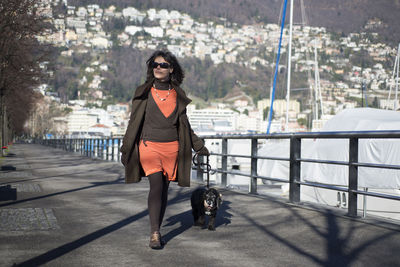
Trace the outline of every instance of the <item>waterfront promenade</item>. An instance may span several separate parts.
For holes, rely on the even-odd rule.
[[[112,266],[400,266],[400,225],[370,218],[365,220],[348,218],[342,211],[318,206],[288,204],[285,200],[270,196],[258,196],[222,189],[223,203],[218,215],[215,232],[192,227],[190,194],[199,185],[193,184],[191,188],[181,188],[171,183],[169,194],[169,202],[162,230],[167,243],[163,250],[155,251],[148,248],[149,234],[147,204],[148,183],[146,179],[137,184],[124,184],[123,169],[121,163],[92,159],[58,149],[31,144],[16,144],[11,147],[10,156],[0,159],[1,166],[16,167],[16,170],[0,170],[0,186],[5,197],[13,193],[5,187],[9,185],[17,190],[17,200],[0,200],[0,266]]]

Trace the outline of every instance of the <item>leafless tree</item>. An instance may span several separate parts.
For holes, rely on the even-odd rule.
[[[1,138],[2,146],[6,145],[12,135],[16,133],[20,134],[35,100],[33,89],[40,84],[41,80],[44,76],[44,72],[40,64],[48,59],[49,46],[38,40],[50,32],[50,25],[47,21],[49,18],[44,15],[44,7],[41,1],[31,0],[2,0],[0,3],[0,96],[1,112],[0,116],[1,128]]]

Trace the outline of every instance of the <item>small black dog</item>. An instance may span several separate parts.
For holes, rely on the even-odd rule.
[[[215,231],[215,220],[218,208],[219,208],[222,202],[221,195],[216,189],[212,188],[207,189],[205,188],[199,188],[194,190],[192,194],[191,199],[192,212],[194,220],[194,225],[204,227],[206,222],[205,215],[209,215],[208,230]]]

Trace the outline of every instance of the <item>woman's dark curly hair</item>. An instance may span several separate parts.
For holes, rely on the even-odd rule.
[[[171,66],[173,69],[173,71],[170,76],[171,82],[176,84],[179,85],[181,84],[184,78],[184,72],[181,67],[177,59],[170,51],[166,50],[156,50],[150,57],[146,62],[147,68],[147,72],[146,81],[149,81],[154,78],[153,68],[151,66],[155,59],[156,58],[160,56],[164,58]]]

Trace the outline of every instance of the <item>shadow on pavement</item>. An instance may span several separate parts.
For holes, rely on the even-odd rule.
[[[58,192],[39,196],[20,200],[2,204],[0,204],[0,208],[3,207],[8,206],[15,205],[20,203],[33,201],[41,199],[55,196],[74,192],[80,191],[97,187],[107,185],[117,184],[122,183],[123,179],[125,178],[120,176],[118,179],[112,181],[104,182],[93,182],[91,183],[92,185],[72,189]],[[54,177],[56,176],[52,176],[50,177],[46,177],[49,178]],[[42,179],[44,178],[39,178]]]
[[[327,221],[327,227],[325,231],[316,224],[312,223],[313,216],[309,219],[297,212],[296,208],[290,207],[282,203],[276,202],[283,206],[291,211],[292,215],[283,218],[279,221],[268,224],[261,224],[251,217],[244,213],[238,212],[238,214],[244,218],[250,223],[255,226],[268,236],[281,244],[290,248],[293,252],[309,259],[319,266],[330,266],[334,267],[339,266],[352,266],[354,261],[359,260],[360,254],[370,246],[379,243],[392,236],[398,234],[394,230],[371,238],[367,241],[361,243],[357,242],[353,242],[355,235],[360,234],[356,230],[362,227],[356,227],[356,222],[352,220],[350,226],[341,227],[338,222],[338,216],[328,209],[323,212],[318,211]],[[280,225],[290,223],[288,222],[297,220],[302,221],[297,224],[305,224],[312,231],[325,241],[326,247],[325,257],[318,256],[305,249],[307,246],[296,244],[296,241],[286,237],[283,237],[274,229]],[[344,235],[342,231],[348,229]],[[354,244],[359,246],[353,247]]]
[[[126,218],[111,225],[106,227],[84,236],[76,240],[63,245],[58,247],[38,256],[18,264],[13,265],[16,266],[27,266],[25,267],[38,266],[47,263],[72,251],[97,239],[102,237],[123,227],[130,224],[135,221],[140,219],[148,214],[147,209],[137,214]]]
[[[14,264],[14,266],[37,266],[45,264],[74,250],[104,236],[124,227],[148,215],[147,209],[132,216],[126,218],[99,230],[86,235],[74,241],[65,244],[40,255],[18,264]],[[172,221],[179,222],[183,222],[184,225],[166,235],[167,240],[169,240],[183,232],[192,226],[190,210],[172,217]],[[190,196],[191,192],[182,193],[182,190],[179,190],[175,197],[172,198],[168,203],[169,206],[183,201],[188,201]],[[66,193],[70,191],[75,191],[103,185],[108,183],[96,183],[95,185],[57,193],[56,194]]]

